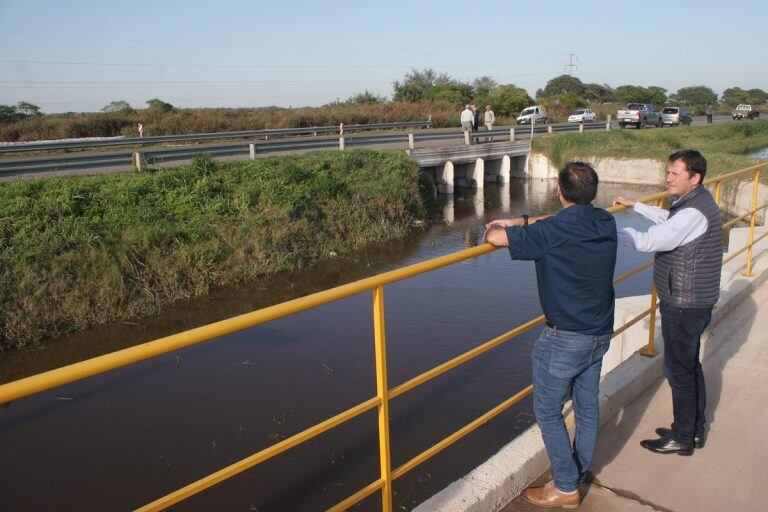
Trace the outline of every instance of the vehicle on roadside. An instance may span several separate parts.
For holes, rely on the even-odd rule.
[[[589,109],[578,109],[573,114],[568,117],[568,122],[579,123],[587,122],[591,122],[596,120],[597,114],[593,110]]]
[[[748,104],[739,104],[736,108],[732,113],[732,120],[738,120],[747,119],[751,120],[759,117],[759,112],[753,109],[752,105]]]
[[[525,108],[518,117],[516,121],[518,125],[535,123],[536,124],[546,123],[548,119],[546,111],[543,106],[536,105]]]
[[[662,117],[654,105],[639,103],[629,103],[623,109],[618,111],[617,116],[618,125],[620,129],[628,125],[632,125],[639,129],[649,125],[653,125],[658,127],[662,127]]]
[[[690,126],[692,123],[692,117],[686,107],[667,107],[662,110],[662,125],[675,126],[681,125]]]

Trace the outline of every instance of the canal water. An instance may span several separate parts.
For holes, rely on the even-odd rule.
[[[131,510],[256,452],[375,395],[371,293],[366,293],[11,403],[0,410],[0,509],[11,511]],[[484,223],[496,218],[558,211],[553,182],[532,180],[459,193],[452,199],[443,198],[445,218],[408,238],[345,257],[337,257],[306,272],[247,287],[216,290],[209,297],[176,305],[158,318],[101,327],[56,340],[39,350],[4,353],[0,362],[0,375],[4,382],[128,346],[482,243]],[[390,387],[397,385],[540,314],[533,262],[511,262],[506,251],[499,251],[385,287],[385,299]],[[378,447],[375,410],[177,505],[172,511],[310,511],[326,509],[378,478]],[[397,467],[529,384],[529,355],[538,327],[391,402],[392,467]],[[516,406],[395,482],[396,510],[408,510],[468,472],[533,423],[530,398]],[[607,207],[616,195],[638,197],[658,192],[659,188],[603,184],[596,204]],[[645,272],[617,286],[617,297],[649,293],[651,273]],[[620,248],[617,274],[649,261],[650,256]],[[647,226],[647,222],[635,214],[619,214],[618,225]],[[378,496],[363,503],[355,510],[377,510]]]

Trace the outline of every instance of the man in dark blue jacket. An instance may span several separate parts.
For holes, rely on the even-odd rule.
[[[508,247],[513,260],[535,260],[540,303],[546,319],[546,324],[532,352],[534,397],[534,410],[552,466],[553,481],[542,487],[526,489],[522,494],[525,499],[541,507],[579,506],[584,481],[593,457],[599,425],[598,388],[603,357],[608,349],[613,330],[614,304],[613,276],[616,262],[617,237],[615,220],[610,213],[591,204],[597,193],[598,175],[588,163],[570,162],[559,173],[557,194],[564,208],[556,215],[502,220],[489,222],[484,239],[493,246]],[[574,443],[572,445],[561,413],[568,393],[573,399],[576,423]]]

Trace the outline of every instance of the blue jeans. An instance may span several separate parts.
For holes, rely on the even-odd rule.
[[[541,429],[544,443],[549,456],[555,485],[561,492],[574,492],[584,480],[593,458],[599,426],[599,411],[598,390],[602,360],[610,345],[611,335],[589,335],[545,327],[532,352],[535,417]],[[572,446],[562,414],[562,409],[569,393],[573,401],[576,421],[575,439]]]
[[[660,306],[662,330],[664,341],[664,370],[672,391],[673,411],[674,421],[672,425],[673,437],[680,442],[691,443],[695,434],[703,435],[705,430],[706,389],[700,358],[700,337],[711,320],[712,307],[698,308],[682,308],[669,305],[662,302]]]

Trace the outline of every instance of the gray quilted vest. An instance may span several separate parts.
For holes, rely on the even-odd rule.
[[[722,225],[720,212],[712,196],[704,186],[699,186],[680,199],[670,208],[669,219],[684,208],[695,208],[705,216],[708,222],[708,229],[704,234],[692,241],[670,251],[655,252],[654,280],[660,300],[669,305],[685,308],[700,308],[713,306],[717,302],[719,295],[723,248]]]

